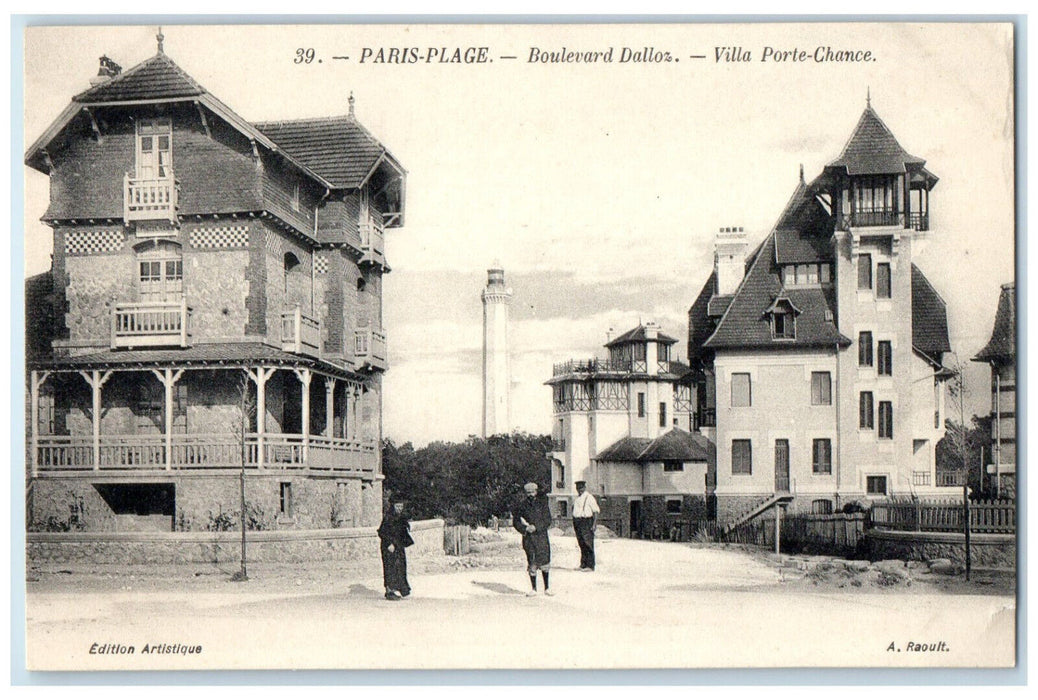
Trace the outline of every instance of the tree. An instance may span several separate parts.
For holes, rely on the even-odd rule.
[[[478,524],[494,516],[505,516],[520,495],[523,483],[534,481],[546,491],[550,475],[550,462],[545,455],[550,449],[550,437],[518,433],[499,435],[484,439],[472,436],[460,443],[434,442],[416,451],[409,442],[397,447],[390,439],[383,443],[383,470],[386,490],[407,498],[412,516],[418,518],[441,517],[452,523]]]
[[[962,455],[966,453],[968,470],[968,483],[975,498],[994,498],[994,484],[990,483],[983,473],[984,465],[990,461],[991,427],[992,417],[974,415],[971,419],[971,425],[965,429],[955,420],[945,419],[946,434],[937,444],[935,450],[936,465],[939,472],[960,472],[962,468]]]

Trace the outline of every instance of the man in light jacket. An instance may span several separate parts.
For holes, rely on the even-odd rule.
[[[595,497],[586,490],[586,481],[577,481],[575,485],[578,493],[573,506],[573,522],[575,534],[581,554],[580,570],[586,572],[595,571],[594,535],[597,515],[601,512]]]

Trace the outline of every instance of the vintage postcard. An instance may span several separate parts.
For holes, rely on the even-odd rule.
[[[1017,583],[1014,25],[1005,22],[1004,23],[416,24],[29,26],[24,33],[25,342],[25,490],[13,489],[13,510],[25,512],[27,667],[33,671],[280,669],[1012,668],[1016,663]]]

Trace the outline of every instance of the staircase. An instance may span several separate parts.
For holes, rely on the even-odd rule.
[[[762,513],[773,507],[790,503],[794,497],[791,493],[777,493],[767,497],[749,510],[734,519],[725,525],[723,532],[726,535],[736,528],[748,522]]]

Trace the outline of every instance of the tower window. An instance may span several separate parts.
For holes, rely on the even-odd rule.
[[[659,427],[667,427],[667,404],[664,402],[659,402]]]
[[[873,337],[871,331],[863,331],[859,333],[859,366],[868,367],[873,366]]]
[[[878,363],[877,374],[884,376],[892,376],[892,346],[891,341],[878,341],[877,346]]]
[[[874,402],[873,393],[868,391],[862,391],[859,396],[859,428],[871,430],[874,426]]]
[[[637,396],[637,412],[638,417],[645,417],[646,413],[646,398],[644,392],[639,392]]]
[[[892,402],[886,401],[881,401],[878,405],[878,428],[879,438],[886,439],[893,439],[893,417]]]
[[[858,290],[868,290],[872,289],[872,258],[870,254],[861,254],[858,258]]]
[[[876,267],[876,292],[878,298],[891,298],[891,268],[889,263],[878,263]]]

